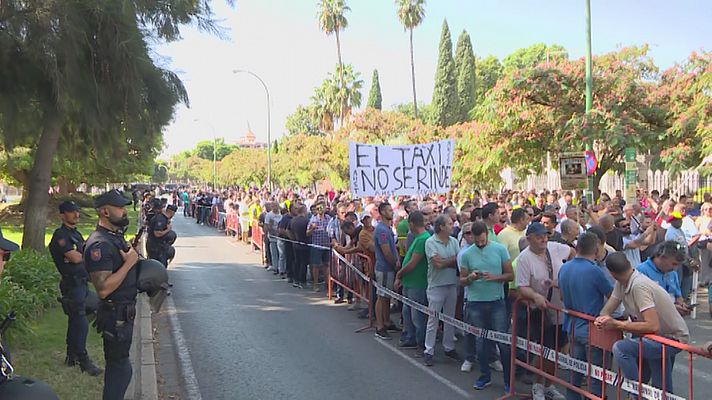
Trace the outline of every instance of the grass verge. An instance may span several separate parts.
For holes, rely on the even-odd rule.
[[[41,380],[46,383],[56,392],[60,399],[83,400],[93,400],[100,399],[102,395],[103,379],[103,374],[97,377],[92,377],[81,372],[78,366],[74,367],[68,367],[63,364],[66,353],[66,346],[65,342],[67,322],[67,317],[58,306],[49,310],[36,320],[31,323],[32,332],[25,335],[9,345],[17,375],[31,377]],[[94,328],[90,326],[87,342],[87,349],[90,356],[97,366],[104,369],[103,351],[101,338]]]

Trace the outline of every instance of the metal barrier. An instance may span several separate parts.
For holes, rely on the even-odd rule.
[[[265,259],[266,251],[264,244],[264,233],[262,228],[259,224],[257,219],[253,219],[251,226],[251,237],[250,241],[253,249],[258,248],[261,254],[261,259],[263,264],[265,263]]]
[[[707,351],[673,340],[655,335],[647,335],[633,339],[638,341],[638,374],[637,381],[623,377],[619,367],[617,373],[607,369],[614,344],[620,340],[624,340],[621,330],[601,330],[594,326],[595,317],[570,310],[562,309],[549,304],[547,310],[535,310],[541,314],[554,313],[553,322],[557,323],[563,321],[563,314],[571,317],[569,338],[575,336],[575,317],[588,322],[588,338],[585,347],[586,361],[568,355],[560,349],[559,330],[554,331],[554,348],[544,347],[542,339],[539,344],[531,340],[532,332],[540,334],[539,338],[544,338],[546,317],[532,318],[532,309],[527,301],[518,298],[513,307],[512,332],[517,333],[521,322],[526,321],[525,337],[510,335],[511,347],[523,350],[526,358],[522,361],[515,350],[511,352],[510,382],[514,382],[515,375],[517,368],[525,369],[540,377],[555,383],[585,398],[594,400],[610,398],[625,399],[626,391],[639,399],[658,400],[668,399],[675,400],[694,399],[693,372],[694,355],[712,360],[712,355]],[[675,352],[688,352],[688,384],[687,397],[669,393],[665,383],[666,379],[667,362],[674,363],[674,356],[668,361],[667,352],[672,351],[668,347],[676,349]],[[642,355],[643,339],[662,345],[662,388],[656,388],[643,381],[644,362]],[[574,374],[580,374],[585,380],[587,389],[573,385]],[[515,391],[514,385],[510,385],[510,392],[500,399],[507,399],[524,395]],[[570,370],[568,381],[559,377],[560,366]],[[597,365],[592,362],[593,351],[600,352],[601,365]],[[554,369],[553,374],[545,371],[544,360],[552,362]],[[534,366],[529,361],[532,354],[540,358]],[[521,310],[526,310],[526,317],[520,318]],[[538,327],[533,325],[531,320],[538,320]],[[594,390],[595,386],[600,384],[600,390]]]
[[[372,303],[372,281],[370,277],[373,272],[373,263],[370,257],[361,253],[356,253],[344,255],[339,254],[336,250],[332,250],[332,256],[330,261],[328,281],[328,297],[331,301],[333,289],[333,284],[338,285],[358,298],[366,303],[369,311],[368,315],[369,322],[366,326],[355,331],[360,332],[374,328],[373,323],[374,317]]]

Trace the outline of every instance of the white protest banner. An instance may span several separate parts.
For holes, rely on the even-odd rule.
[[[454,140],[445,140],[437,142],[422,144],[396,146],[374,145],[349,142],[349,166],[351,189],[354,196],[399,195],[412,195],[448,192],[450,188],[454,147]]]

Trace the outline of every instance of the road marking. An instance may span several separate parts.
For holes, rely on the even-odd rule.
[[[172,329],[172,334],[185,386],[186,394],[186,400],[202,400],[202,398],[196,376],[192,366],[189,352],[182,331],[172,296],[169,296],[166,300],[166,310],[168,314]]]
[[[454,383],[438,374],[431,369],[395,348],[387,344],[379,339],[375,339],[376,342],[388,349],[425,373],[429,375],[461,396],[465,398],[471,398],[472,394],[460,388]]]

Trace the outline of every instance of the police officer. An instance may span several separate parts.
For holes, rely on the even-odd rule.
[[[157,260],[167,267],[169,258],[173,258],[170,253],[175,251],[170,249],[172,244],[167,240],[169,236],[173,236],[173,240],[176,235],[168,235],[172,230],[171,221],[177,209],[176,205],[169,205],[165,210],[161,209],[156,211],[155,216],[149,221],[147,232],[147,250],[149,258]]]
[[[76,228],[80,217],[79,208],[74,202],[66,201],[59,205],[59,211],[62,225],[55,230],[48,247],[57,269],[61,275],[60,288],[62,296],[61,300],[63,311],[68,317],[68,322],[66,338],[67,352],[65,363],[69,366],[79,365],[82,371],[92,376],[97,376],[101,374],[102,370],[95,366],[89,357],[86,348],[86,341],[88,333],[88,322],[86,314],[86,301],[88,293],[87,281],[88,277],[83,260],[84,240],[81,234]]]
[[[132,369],[129,357],[133,331],[137,290],[137,271],[138,253],[126,241],[123,234],[129,222],[126,206],[132,203],[119,192],[113,189],[97,197],[94,203],[99,219],[96,230],[87,239],[84,254],[86,268],[101,300],[97,314],[97,330],[102,333],[106,366],[104,378],[103,400],[122,400],[132,377]]]

